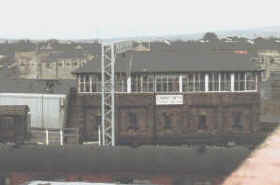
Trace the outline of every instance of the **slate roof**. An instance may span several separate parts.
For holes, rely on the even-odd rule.
[[[0,79],[0,93],[29,93],[48,94],[48,93],[55,94],[67,94],[70,92],[70,88],[75,87],[76,85],[75,80],[44,80],[24,79]]]
[[[169,48],[153,49],[149,52],[130,51],[124,54],[118,54],[116,61],[116,72],[129,72],[129,68],[131,72],[177,72],[200,71],[259,71],[258,67],[250,60],[252,55],[247,55],[235,54],[232,52],[227,52],[225,53],[212,51],[208,49],[185,49],[180,46],[180,49],[170,47]],[[101,71],[101,58],[99,54],[94,61],[89,62],[84,66],[77,70],[73,72],[74,74],[83,73],[95,73]],[[132,61],[130,68],[130,60]]]

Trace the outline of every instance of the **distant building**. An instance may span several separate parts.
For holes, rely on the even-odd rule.
[[[277,50],[261,50],[258,52],[258,56],[255,60],[261,69],[263,70],[262,75],[262,79],[263,81],[267,81],[271,76],[271,73],[280,73],[280,52]]]
[[[46,50],[38,53],[36,52],[20,52],[16,53],[15,57],[18,68],[20,72],[20,78],[27,79],[75,79],[71,72],[75,70],[84,65],[87,61],[92,60],[93,56],[86,55],[86,56],[81,53],[64,52],[60,52],[48,51]]]

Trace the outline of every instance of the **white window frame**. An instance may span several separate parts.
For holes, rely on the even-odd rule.
[[[139,84],[135,84],[136,91],[132,91],[132,76],[122,75],[120,76],[121,82],[121,91],[115,93],[184,93],[182,94],[188,93],[205,92],[209,93],[226,92],[258,92],[258,73],[255,71],[249,71],[247,72],[218,72],[218,91],[209,91],[209,74],[212,72],[204,72],[204,88],[202,92],[201,85],[202,82],[201,77],[202,77],[201,73],[196,73],[192,72],[188,73],[168,74],[160,73],[149,74],[145,74],[147,76],[145,83],[143,74],[135,74],[134,78],[135,78],[134,82]],[[101,93],[100,85],[98,81],[98,74],[77,74],[78,88],[78,93]],[[244,90],[235,90],[235,81],[239,78],[235,75],[240,73],[244,73]],[[247,76],[249,72],[253,74],[254,76],[255,89],[249,91],[247,87],[248,82],[247,80]],[[222,90],[222,83],[228,83],[228,73],[230,77],[230,90]],[[176,78],[177,84],[176,89],[169,89],[171,88],[169,83],[172,78],[172,88],[174,85],[174,81]],[[87,75],[89,78],[89,92],[86,91],[86,81]],[[157,83],[159,79],[161,84],[161,88],[159,91],[158,89]],[[149,83],[153,83],[153,91],[150,91],[151,84]],[[151,81],[150,75],[153,75],[153,80]],[[164,84],[167,89],[163,91]],[[199,89],[196,88],[197,82],[199,86]],[[93,91],[93,85],[95,85],[95,91]],[[222,81],[222,73],[224,78]],[[254,81],[250,80],[251,84]],[[167,79],[164,82],[163,79]],[[191,87],[193,89],[188,89]]]

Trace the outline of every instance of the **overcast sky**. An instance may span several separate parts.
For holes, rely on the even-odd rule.
[[[61,39],[85,39],[99,37],[115,37],[138,36],[191,33],[221,30],[243,29],[261,27],[280,25],[280,13],[279,8],[280,3],[276,0],[176,0],[0,0],[0,37],[42,39],[54,38]]]

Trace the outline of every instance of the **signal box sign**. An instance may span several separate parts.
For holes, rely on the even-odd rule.
[[[183,95],[156,95],[156,105],[182,105],[183,103]]]

